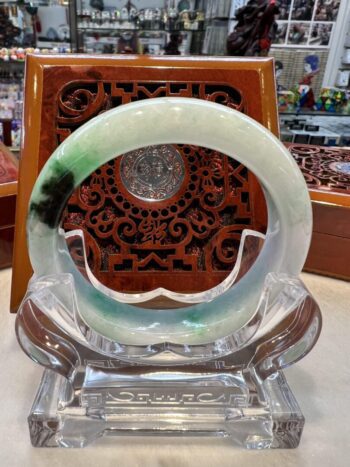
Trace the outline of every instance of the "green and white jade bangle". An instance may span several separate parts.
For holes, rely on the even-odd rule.
[[[78,129],[56,149],[39,175],[31,196],[27,227],[30,258],[36,276],[64,273],[71,273],[75,281],[75,293],[79,312],[83,321],[101,335],[121,344],[148,345],[163,342],[188,345],[209,343],[242,329],[252,318],[256,312],[266,276],[270,272],[298,275],[301,270],[308,251],[312,228],[311,204],[304,179],[294,160],[278,139],[262,126],[247,116],[221,105],[197,99],[179,98],[157,98],[124,105],[104,113]],[[119,155],[144,147],[159,144],[190,144],[202,146],[219,151],[241,162],[259,178],[264,190],[268,207],[268,230],[263,248],[254,264],[245,276],[229,289],[211,301],[176,309],[151,310],[122,303],[96,288],[80,274],[69,255],[64,236],[59,233],[60,218],[66,202],[73,191],[83,180],[101,165]]]

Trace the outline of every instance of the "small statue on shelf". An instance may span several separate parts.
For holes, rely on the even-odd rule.
[[[122,54],[136,54],[141,53],[142,49],[141,50],[141,45],[138,37],[137,32],[129,31],[123,31],[120,35],[117,46],[117,53]]]
[[[165,47],[165,50],[164,54],[167,55],[181,55],[181,53],[179,49],[179,47],[181,44],[183,39],[181,34],[177,33],[172,33],[170,36],[170,40]]]
[[[104,1],[102,0],[90,0],[90,6],[95,9],[102,12],[104,9]]]
[[[319,57],[316,55],[307,55],[304,60],[304,69],[306,73],[302,79],[299,83],[299,88],[298,88],[300,96],[299,106],[308,108],[313,109],[315,105],[315,99],[313,91],[311,87],[312,81],[315,76],[319,71]]]
[[[0,7],[0,46],[4,47],[8,47],[13,45],[17,42],[15,38],[21,34],[22,30],[13,24],[9,17],[8,11],[8,7]]]
[[[294,111],[296,104],[299,100],[299,94],[291,90],[287,90],[286,87],[280,84],[280,80],[282,76],[284,67],[283,63],[278,60],[275,63],[275,69],[276,87],[277,93],[278,109],[283,112],[288,111]]]
[[[236,14],[235,18],[238,22],[233,32],[228,36],[227,43],[227,50],[229,55],[236,56],[267,56],[270,48],[274,32],[277,28],[277,24],[274,17],[280,12],[275,0],[249,0],[246,6],[239,9]]]
[[[281,85],[279,81],[283,73],[284,66],[282,62],[278,60],[276,61],[275,62],[275,74],[276,82],[277,92],[284,91],[285,89],[285,87]]]
[[[347,114],[349,113],[349,102],[347,98],[346,91],[332,87],[325,87],[321,89],[320,95],[316,102],[316,106],[317,110],[322,111],[334,113],[337,112],[341,112]]]

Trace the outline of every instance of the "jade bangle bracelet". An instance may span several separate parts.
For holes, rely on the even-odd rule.
[[[299,275],[308,251],[312,229],[311,203],[303,176],[292,157],[276,137],[254,120],[225,106],[197,99],[181,98],[156,98],[124,105],[106,112],[91,120],[77,130],[56,149],[40,173],[31,195],[27,225],[29,254],[36,277],[67,273],[74,277],[76,302],[80,317],[94,331],[115,342],[128,345],[149,345],[164,342],[186,345],[210,343],[243,329],[254,317],[261,297],[266,275],[271,272]],[[67,201],[75,188],[98,167],[116,157],[143,147],[162,144],[189,144],[207,147],[233,157],[243,164],[257,176],[263,188],[268,208],[268,226],[264,245],[257,259],[245,276],[223,293],[212,300],[191,306],[174,309],[148,309],[120,302],[110,294],[95,287],[81,275],[70,256],[64,236],[60,230],[61,215]]]

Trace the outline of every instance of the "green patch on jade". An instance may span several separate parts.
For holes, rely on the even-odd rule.
[[[52,169],[53,175],[43,182],[40,188],[40,193],[38,196],[38,201],[32,201],[30,205],[30,213],[35,213],[41,222],[51,228],[55,228],[59,225],[62,212],[67,201],[75,186],[75,178],[73,172],[63,167],[57,162]]]

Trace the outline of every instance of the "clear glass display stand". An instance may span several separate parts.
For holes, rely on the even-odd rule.
[[[75,299],[73,277],[69,274],[33,278],[16,319],[17,337],[24,351],[35,361],[45,367],[42,379],[28,419],[31,442],[36,447],[84,447],[102,436],[142,435],[219,436],[228,437],[233,444],[249,449],[282,448],[294,448],[298,446],[304,425],[304,418],[281,370],[294,363],[308,353],[317,340],[321,327],[321,316],[318,306],[299,278],[271,273],[266,278],[252,332],[245,342],[237,342],[234,335],[211,344],[188,347],[166,343],[146,346],[128,346],[109,341],[82,324]],[[252,260],[252,254],[245,252],[240,260],[240,271],[244,272]]]
[[[307,354],[316,342],[321,328],[321,316],[317,305],[298,277],[308,250],[312,229],[310,199],[304,179],[290,155],[276,138],[263,127],[241,113],[207,100],[162,97],[134,102],[103,113],[79,128],[56,149],[39,175],[31,196],[27,222],[28,248],[34,275],[16,318],[17,338],[29,357],[46,368],[28,421],[33,446],[82,447],[105,435],[203,435],[226,436],[233,443],[249,449],[296,447],[300,440],[304,419],[281,371]],[[135,199],[115,210],[112,218],[107,217],[107,194],[92,187],[89,198],[94,213],[86,224],[96,225],[101,240],[111,236],[120,249],[103,263],[104,279],[88,265],[82,230],[66,233],[59,227],[69,194],[94,171],[117,155],[123,153],[120,165],[120,181],[108,176],[107,185],[118,184]],[[201,163],[192,166],[172,145],[179,142],[207,147],[233,158],[257,175],[265,194],[268,216],[266,235],[247,229],[266,225],[260,216],[255,227],[250,214],[256,184],[232,174],[238,169],[217,162],[211,152],[211,167]],[[123,261],[132,256],[142,231],[144,236],[140,258],[141,270]],[[162,265],[164,258],[153,252],[158,248],[167,248],[171,269]],[[128,274],[119,285],[108,279],[127,270]],[[195,238],[191,248],[185,233],[187,229],[193,230]],[[204,292],[200,282],[206,273],[211,281]],[[209,256],[216,256],[224,267],[216,277],[217,263]],[[152,274],[148,285],[142,284],[143,272]],[[161,272],[169,275],[165,287],[160,280]],[[149,207],[155,202],[164,207],[158,212]],[[206,253],[205,258],[196,256],[192,247]],[[190,288],[182,285],[189,278],[188,271],[192,274]],[[160,221],[162,211],[169,222]],[[189,199],[196,201],[189,208],[186,203]],[[133,206],[136,199],[140,200],[140,207]],[[141,218],[133,221],[133,211]],[[224,275],[230,264],[233,270]],[[180,268],[183,281],[178,281]],[[187,176],[193,170],[194,179]],[[230,182],[223,175],[229,173]]]

